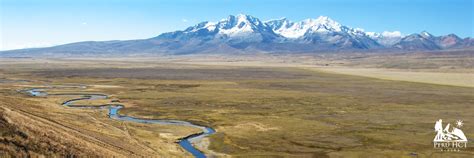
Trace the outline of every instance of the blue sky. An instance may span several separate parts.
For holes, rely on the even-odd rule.
[[[308,18],[316,18],[321,15],[328,16],[344,25],[361,28],[370,31],[378,32],[387,31],[400,31],[404,34],[419,32],[426,30],[435,35],[454,33],[462,37],[474,37],[473,30],[474,7],[472,0],[0,0],[0,50],[14,49],[28,47],[37,47],[92,40],[96,41],[138,39],[154,37],[161,33],[183,29],[202,21],[217,21],[230,15],[242,13],[247,14],[266,20],[286,17],[293,21],[299,21]]]

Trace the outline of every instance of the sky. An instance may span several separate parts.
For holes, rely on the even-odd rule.
[[[82,41],[95,41],[141,39],[155,37],[162,33],[181,30],[203,21],[217,21],[230,15],[245,14],[251,15],[264,21],[284,17],[294,21],[321,16],[327,16],[344,25],[355,28],[362,28],[366,31],[376,32],[391,31],[400,31],[404,34],[418,33],[425,30],[435,35],[442,35],[453,33],[461,37],[474,37],[473,29],[474,8],[472,0],[0,0],[0,50],[5,50],[49,46]]]

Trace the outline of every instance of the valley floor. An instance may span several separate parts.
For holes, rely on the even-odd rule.
[[[472,157],[474,150],[470,145],[461,152],[440,152],[433,149],[434,123],[439,119],[453,124],[456,119],[464,120],[466,124],[462,128],[468,139],[474,137],[473,111],[474,95],[472,72],[468,65],[455,65],[446,69],[446,61],[439,62],[440,68],[420,67],[414,70],[401,67],[385,67],[375,64],[364,64],[365,59],[357,58],[353,60],[328,58],[322,59],[305,57],[305,62],[298,62],[297,58],[273,57],[261,57],[270,60],[220,57],[208,58],[181,57],[177,58],[121,59],[0,59],[0,105],[2,134],[0,148],[3,155],[77,155],[131,157],[148,156],[191,156],[175,143],[177,139],[195,133],[195,129],[177,126],[140,124],[131,122],[120,122],[107,119],[107,111],[86,109],[71,109],[58,105],[68,97],[30,97],[16,90],[47,85],[88,85],[84,93],[106,93],[112,96],[109,100],[93,101],[84,101],[84,104],[100,104],[118,102],[125,105],[123,114],[153,119],[174,119],[183,120],[215,128],[217,132],[195,146],[207,154],[219,157],[234,156],[251,157],[260,156],[347,157],[443,157],[447,156]],[[55,90],[50,93],[63,93],[73,91],[67,88]]]

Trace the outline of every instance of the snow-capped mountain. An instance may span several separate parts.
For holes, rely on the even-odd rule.
[[[435,36],[425,31],[405,36],[399,31],[377,33],[373,32],[366,32],[362,29],[346,26],[326,16],[294,22],[284,18],[273,20],[264,21],[249,15],[240,14],[235,16],[231,15],[217,22],[202,22],[183,30],[165,33],[153,38],[137,40],[93,42],[79,42],[46,48],[17,50],[0,52],[0,55],[26,56],[33,54],[53,55],[57,54],[80,55],[115,54],[123,55],[160,54],[183,54],[206,53],[254,53],[258,52],[271,53],[310,53],[340,51],[368,51],[389,49],[393,51],[416,50],[435,50],[457,48],[474,48],[474,39],[470,38],[462,39],[453,34],[442,36]]]
[[[363,31],[360,29],[353,29],[342,25],[326,16],[321,16],[316,19],[308,19],[298,22],[291,22],[285,18],[277,20],[271,20],[266,22],[267,25],[271,27],[274,32],[284,37],[293,39],[298,38],[302,38],[305,34],[318,33],[340,32],[344,32],[353,35],[363,35]]]
[[[260,42],[271,41],[280,38],[280,36],[274,33],[266,24],[262,22],[257,18],[253,17],[249,15],[240,14],[236,16],[231,15],[226,18],[221,20],[217,22],[203,22],[196,25],[188,28],[183,31],[179,31],[168,33],[162,34],[155,39],[161,39],[178,38],[181,40],[189,40],[189,39],[206,37],[206,40],[221,40],[226,41],[237,40],[241,42]]]
[[[428,50],[433,50],[440,49],[440,47],[436,44],[432,35],[426,32],[422,32],[421,34],[412,34],[402,38],[399,42],[394,45],[395,48],[410,50],[423,50],[421,49]]]
[[[218,30],[218,35],[226,37],[234,38],[238,37],[239,38],[243,37],[246,38],[255,38],[262,39],[267,36],[276,37],[271,31],[269,27],[258,19],[254,17],[247,15],[240,14],[236,16],[230,16],[226,19],[221,20],[217,24],[213,24],[206,26],[207,29],[211,29],[213,28]]]
[[[462,39],[457,36],[453,34],[449,34],[444,36],[435,36],[426,31],[422,31],[421,33],[417,34],[412,34],[402,38],[399,42],[394,44],[393,47],[402,49],[415,50],[435,50],[442,49],[459,48],[472,46],[473,45],[468,42],[471,38]]]
[[[362,49],[377,48],[381,45],[368,36],[366,34],[363,29],[355,28],[351,28],[347,26],[342,25],[328,17],[324,16],[321,16],[315,19],[308,19],[298,22],[292,22],[285,18],[274,20],[267,21],[266,23],[275,33],[280,35],[290,40],[295,41],[300,43],[304,43],[322,46],[330,46],[340,48],[347,48]]]
[[[390,47],[397,43],[404,37],[401,33],[400,31],[395,31],[391,32],[387,31],[385,31],[381,33],[371,32],[366,32],[367,35],[371,38],[378,42],[380,44],[386,47]]]
[[[162,52],[171,53],[183,53],[206,52],[220,51],[225,52],[239,53],[251,51],[257,52],[260,51],[265,51],[266,49],[258,47],[270,48],[273,43],[281,43],[285,38],[273,32],[269,26],[257,18],[249,15],[240,14],[236,16],[231,15],[217,22],[203,22],[188,28],[182,31],[178,31],[165,33],[151,39],[155,43],[161,46]]]
[[[442,43],[441,37],[437,37],[425,31],[419,34],[414,34],[407,36],[402,35],[399,31],[377,33],[373,32],[365,32],[363,29],[346,26],[326,16],[321,16],[314,19],[306,19],[298,22],[294,22],[284,18],[274,20],[262,21],[250,15],[240,14],[236,16],[231,15],[217,22],[204,22],[181,31],[162,34],[154,39],[178,41],[186,45],[196,48],[209,47],[209,45],[216,45],[239,49],[254,50],[272,52],[278,51],[285,52],[303,52],[337,50],[342,50],[387,49],[425,49],[430,50],[448,48],[463,44],[459,41],[470,41],[454,38],[445,39]],[[456,44],[447,42],[454,40]],[[193,45],[198,41],[199,45]],[[177,46],[173,44],[173,49]],[[445,43],[446,46],[441,46]]]
[[[157,37],[156,39],[170,39],[189,40],[198,39],[202,41],[220,41],[232,45],[255,42],[266,43],[272,43],[281,47],[288,44],[293,45],[298,45],[305,44],[314,49],[325,49],[327,50],[340,48],[349,49],[362,49],[377,48],[381,46],[375,40],[371,38],[361,29],[356,29],[345,26],[325,16],[321,16],[315,19],[308,19],[298,22],[292,22],[284,18],[282,19],[263,22],[256,18],[248,15],[240,14],[236,16],[230,16],[217,22],[204,22],[192,27],[187,28],[183,31],[178,31],[170,33],[166,33]]]

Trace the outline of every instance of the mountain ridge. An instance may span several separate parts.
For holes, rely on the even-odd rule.
[[[381,33],[366,32],[362,29],[345,26],[326,16],[321,16],[315,19],[306,19],[295,23],[285,18],[263,21],[250,15],[239,14],[229,16],[217,22],[202,22],[182,30],[164,33],[154,37],[146,39],[117,41],[106,41],[100,42],[90,41],[74,43],[45,48],[25,49],[5,51],[0,52],[0,56],[53,56],[57,55],[76,56],[93,56],[122,55],[131,56],[165,54],[190,54],[213,53],[221,54],[248,53],[291,53],[312,52],[363,51],[385,50],[396,51],[437,50],[467,48],[472,48],[474,41],[471,37],[463,39],[454,34],[450,34],[442,36],[435,36],[425,31],[404,36],[398,31],[391,32],[385,31]]]

